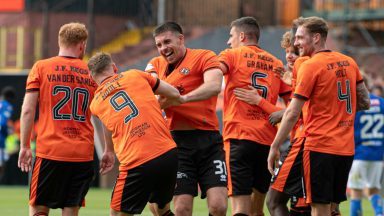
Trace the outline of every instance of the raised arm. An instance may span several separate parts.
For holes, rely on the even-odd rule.
[[[159,85],[157,89],[156,89],[154,93],[158,95],[158,100],[162,109],[165,109],[171,106],[176,106],[186,102],[184,101],[185,100],[181,97],[179,91],[171,85],[164,81],[160,80],[159,81]]]
[[[159,81],[159,85],[155,91],[154,93],[158,95],[164,96],[165,97],[169,99],[178,99],[180,98],[180,94],[178,90],[171,85],[164,81],[160,80]]]
[[[194,90],[186,94],[181,96],[185,102],[189,102],[205,100],[212,97],[217,95],[220,93],[222,84],[223,74],[221,70],[217,68],[213,68],[208,70],[204,72],[204,83]]]

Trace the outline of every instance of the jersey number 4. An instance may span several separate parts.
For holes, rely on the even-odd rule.
[[[132,112],[127,116],[124,118],[124,122],[125,124],[129,122],[132,119],[139,115],[139,111],[138,109],[127,93],[124,91],[120,91],[116,93],[110,98],[110,103],[114,109],[114,110],[118,112],[125,108],[125,107],[129,107],[130,108]]]
[[[257,79],[264,78],[266,78],[268,75],[264,73],[260,72],[256,72],[252,73],[251,81],[251,85],[258,90],[260,90],[262,91],[261,96],[266,99],[268,94],[268,88],[266,86],[262,85],[257,82]]]
[[[352,104],[351,97],[350,82],[351,81],[347,80],[345,82],[346,89],[345,87],[346,91],[347,92],[343,93],[342,86],[342,82],[340,81],[337,82],[338,93],[338,97],[339,101],[346,101],[346,111],[348,114],[352,114]]]
[[[64,95],[57,103],[53,108],[53,116],[54,120],[69,120],[73,118],[73,120],[82,122],[86,121],[86,113],[89,103],[89,93],[87,89],[81,88],[76,88],[72,90],[69,86],[54,86],[52,93],[54,97],[60,93],[64,93]],[[60,112],[62,108],[70,103],[72,102],[71,112],[65,113]],[[78,110],[80,106],[81,110]]]

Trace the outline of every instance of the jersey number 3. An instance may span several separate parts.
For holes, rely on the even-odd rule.
[[[130,108],[132,112],[127,116],[124,118],[124,122],[125,124],[129,122],[132,119],[139,115],[139,111],[138,109],[132,100],[129,96],[125,91],[120,91],[116,93],[110,98],[110,103],[114,109],[114,110],[118,112],[125,108],[125,107],[129,107]]]

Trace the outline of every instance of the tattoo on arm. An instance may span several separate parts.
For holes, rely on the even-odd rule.
[[[357,88],[356,92],[357,96],[357,111],[364,110],[368,110],[370,107],[370,99],[368,93],[368,91],[364,83],[363,82],[358,84],[357,83]]]

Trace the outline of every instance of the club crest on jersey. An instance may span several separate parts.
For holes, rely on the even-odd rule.
[[[179,72],[184,75],[188,75],[190,71],[190,69],[186,68],[181,68]]]

